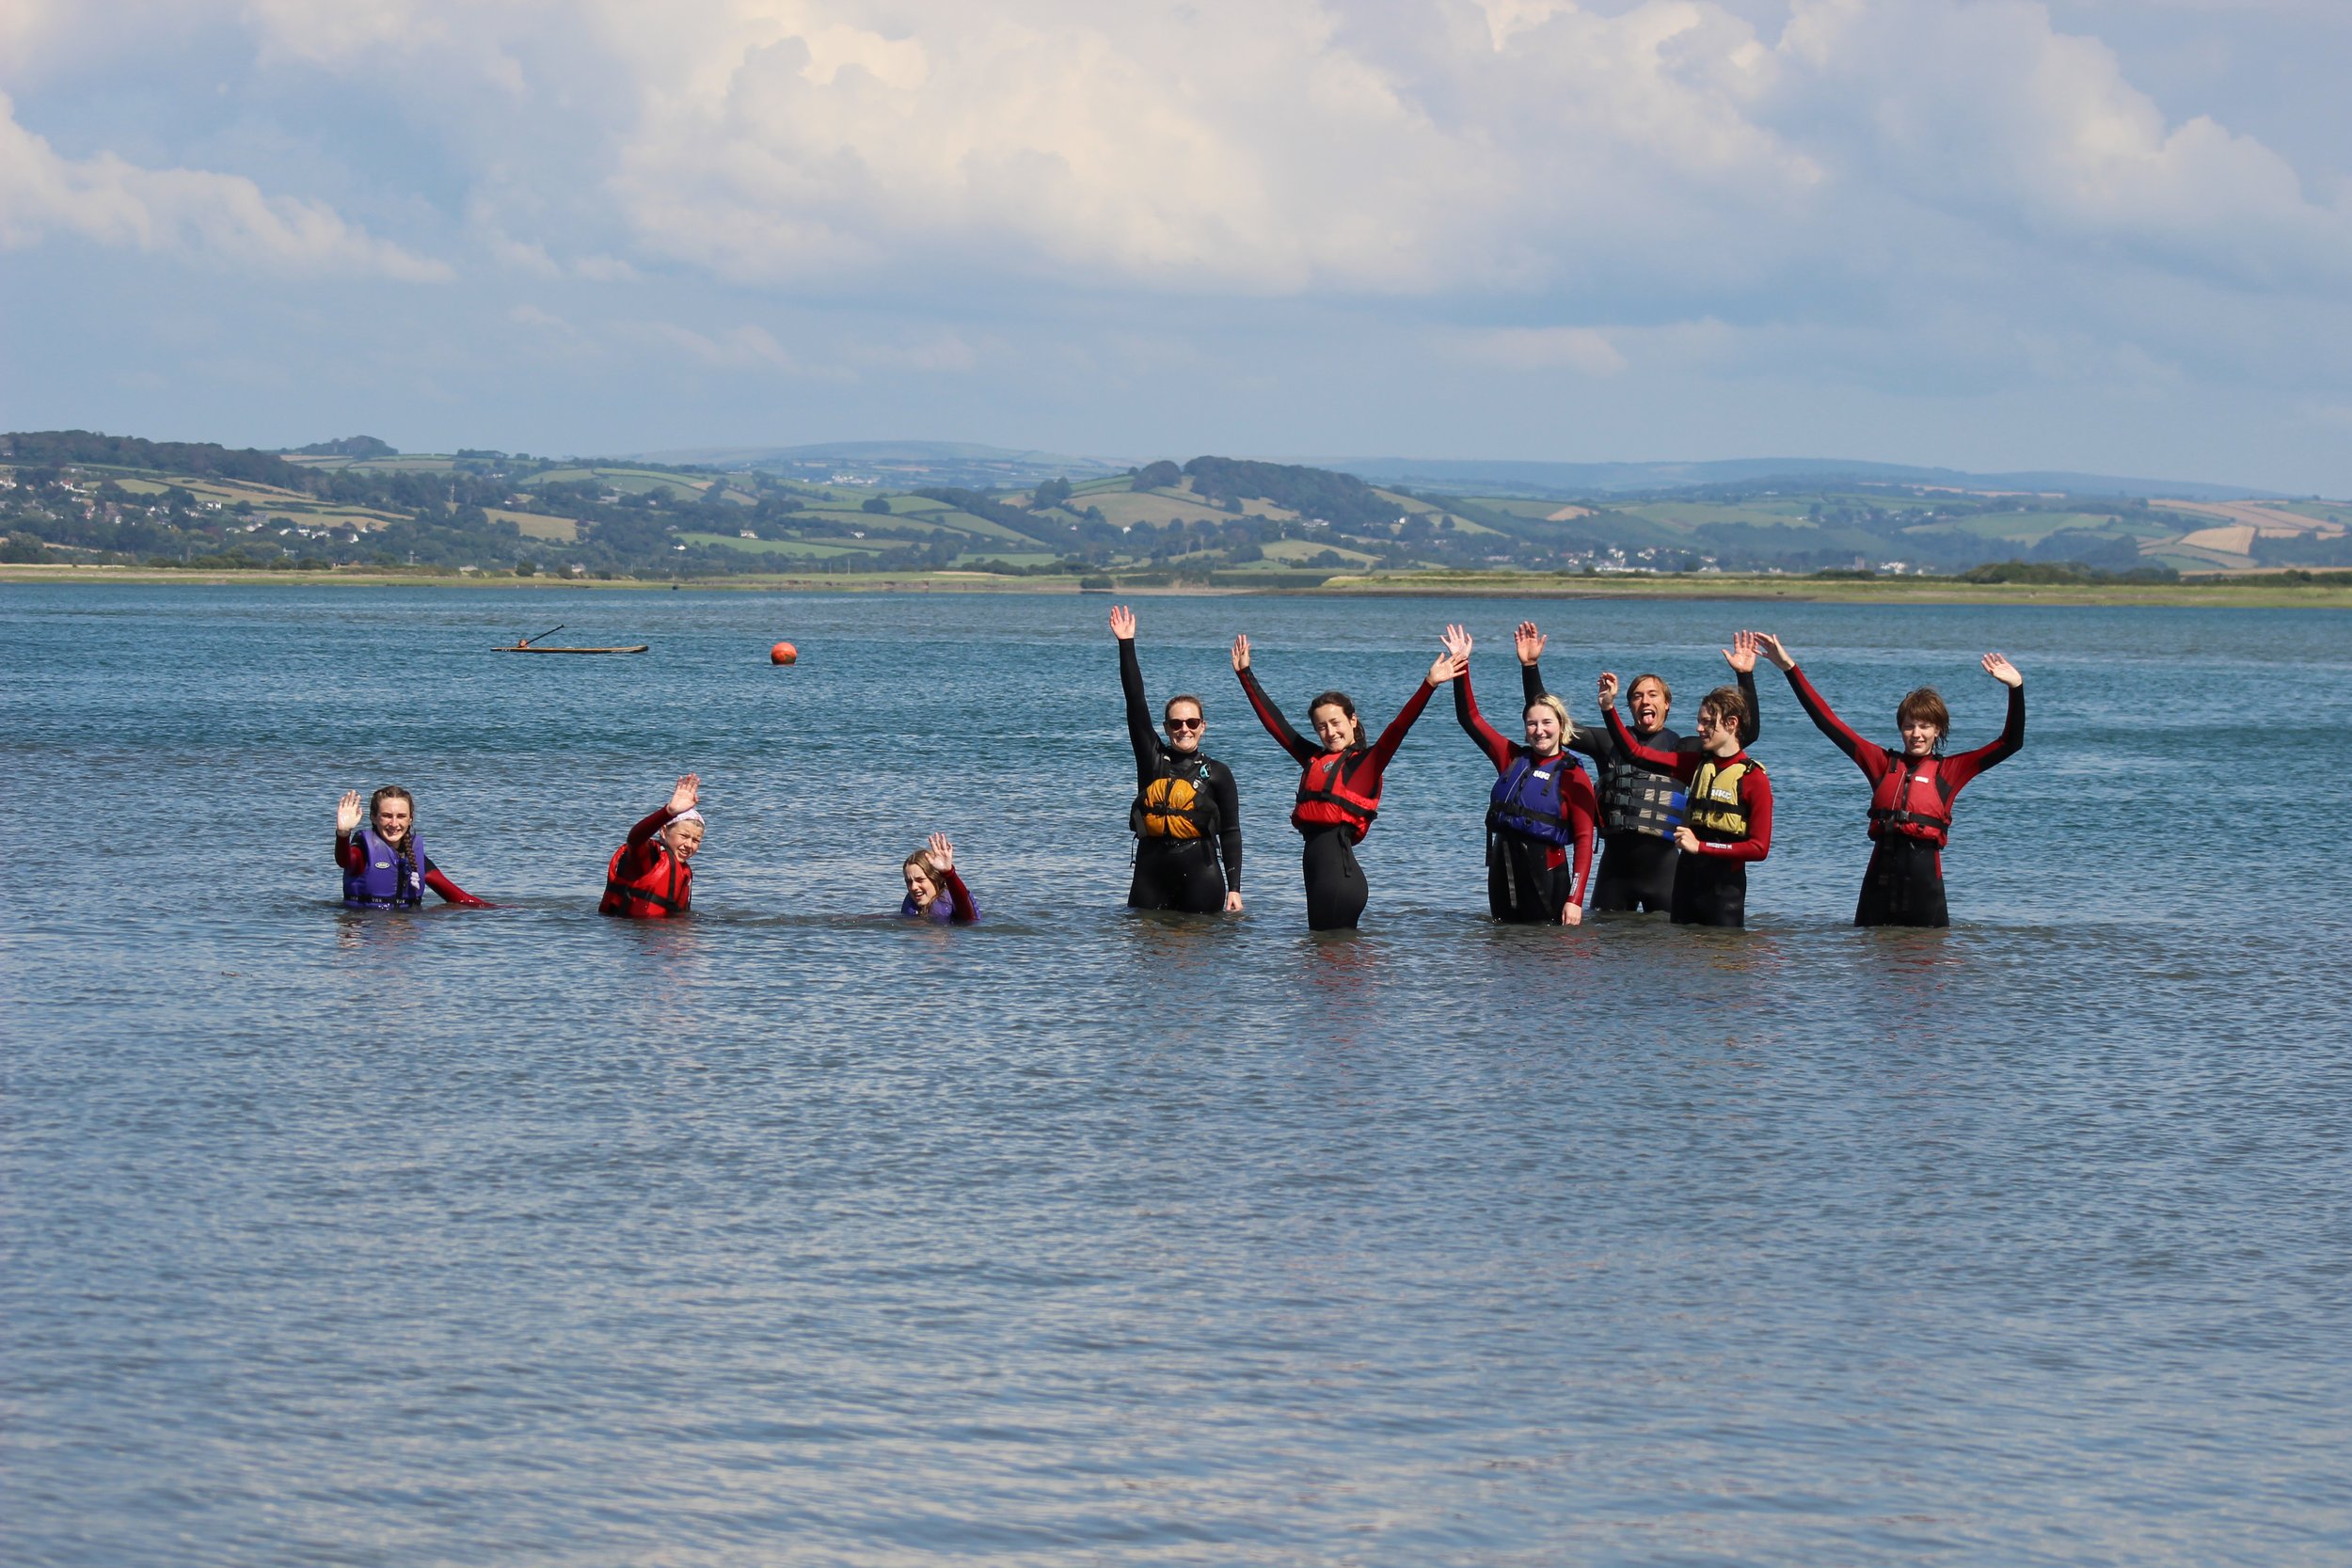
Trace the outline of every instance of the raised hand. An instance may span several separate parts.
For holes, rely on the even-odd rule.
[[[339,836],[346,837],[358,829],[364,818],[364,801],[358,790],[348,790],[340,798],[337,807],[337,828]]]
[[[1251,654],[1248,640],[1246,635],[1237,635],[1232,646],[1232,666],[1237,673],[1250,668]]]
[[[1136,636],[1136,619],[1131,609],[1125,606],[1114,606],[1109,614],[1109,627],[1119,641],[1131,641]]]
[[[1726,661],[1736,673],[1743,674],[1751,673],[1755,667],[1759,650],[1757,635],[1752,631],[1741,630],[1736,633],[1733,647],[1722,651]]]
[[[1775,635],[1757,632],[1752,633],[1756,650],[1778,669],[1786,672],[1795,667],[1796,660]]]
[[[1605,710],[1614,706],[1620,688],[1619,678],[1614,672],[1603,671],[1597,679],[1597,695],[1600,707]]]
[[[1473,645],[1473,640],[1463,626],[1449,625],[1442,635],[1441,641],[1450,654],[1466,666]]]
[[[1536,665],[1548,641],[1532,621],[1522,621],[1517,627],[1514,634],[1515,647],[1519,662],[1524,666]]]
[[[951,841],[945,832],[933,832],[929,839],[929,857],[935,869],[942,875],[954,870],[954,855]]]
[[[694,808],[699,799],[699,775],[690,773],[679,778],[668,803],[668,809],[674,816]]]
[[[2022,686],[2023,676],[2013,664],[1997,653],[1988,652],[1982,656],[1981,664],[1985,672],[2006,686],[2014,689]]]
[[[1467,652],[1455,652],[1450,644],[1448,650],[1440,653],[1433,662],[1426,679],[1430,686],[1441,685],[1466,672],[1468,660]],[[1466,636],[1463,641],[1466,648],[1468,641]],[[1448,631],[1459,631],[1458,626]]]

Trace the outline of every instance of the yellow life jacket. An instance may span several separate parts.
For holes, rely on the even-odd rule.
[[[1710,756],[1700,765],[1689,786],[1686,824],[1700,840],[1728,844],[1748,838],[1751,831],[1749,816],[1740,799],[1740,784],[1750,770],[1762,777],[1764,772],[1760,765],[1744,757],[1732,761],[1721,761]]]
[[[1140,791],[1131,810],[1131,829],[1139,836],[1191,840],[1206,838],[1216,832],[1220,824],[1218,812],[1209,789],[1207,759],[1200,756],[1183,764],[1163,755],[1160,774]]]

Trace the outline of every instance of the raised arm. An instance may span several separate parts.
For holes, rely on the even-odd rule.
[[[1454,682],[1454,705],[1457,721],[1499,772],[1508,767],[1512,756],[1512,744],[1484,718],[1476,704],[1469,673],[1465,671]]]
[[[947,834],[934,832],[928,840],[928,858],[950,901],[952,924],[971,924],[978,920],[977,906],[955,866],[953,846]]]
[[[1131,610],[1122,606],[1112,610],[1109,623],[1118,641],[1120,677],[1127,726],[1136,763],[1139,787],[1150,783],[1155,772],[1160,745],[1152,724],[1136,647],[1136,619]]]
[[[1735,633],[1734,647],[1721,651],[1735,673],[1736,682],[1745,700],[1746,715],[1738,732],[1738,737],[1742,748],[1753,746],[1760,736],[1760,706],[1754,678],[1754,672],[1760,647],[1758,635],[1744,629]]]
[[[699,800],[699,775],[690,773],[680,777],[668,802],[635,825],[628,833],[627,842],[632,847],[640,847],[673,818],[694,807]]]
[[[1548,641],[1532,621],[1521,621],[1514,633],[1515,649],[1522,671],[1523,703],[1531,704],[1546,691],[1540,668],[1540,657]]]
[[[1955,791],[1963,784],[2021,751],[2025,735],[2026,712],[2022,674],[2005,658],[1994,653],[1987,653],[1980,661],[1987,673],[2009,687],[2006,721],[2001,735],[1992,743],[1947,759],[1943,770]]]
[[[1859,735],[1836,715],[1798,666],[1794,657],[1775,635],[1757,633],[1756,645],[1764,657],[1783,671],[1801,705],[1817,727],[1874,781],[1886,763],[1887,750]]]
[[[351,789],[339,799],[337,810],[336,860],[339,867],[347,872],[357,872],[364,869],[366,858],[365,847],[353,839],[364,818],[364,803],[359,792]]]
[[[1232,666],[1256,716],[1269,734],[1295,761],[1304,766],[1320,754],[1320,748],[1310,743],[1298,735],[1263,690],[1254,674],[1248,639],[1246,635],[1237,637],[1232,648]]]

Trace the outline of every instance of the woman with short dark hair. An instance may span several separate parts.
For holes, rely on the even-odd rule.
[[[1899,751],[1866,739],[1833,712],[1777,637],[1757,633],[1759,650],[1785,673],[1809,718],[1861,768],[1871,786],[1868,833],[1874,845],[1853,918],[1856,926],[1948,927],[1950,919],[1939,852],[1948,840],[1956,796],[1968,782],[2022,749],[2026,721],[2022,673],[2001,655],[1987,651],[1979,661],[1986,673],[2009,688],[2006,725],[1995,741],[1952,757],[1943,754],[1950,722],[1949,707],[1932,687],[1916,688],[1901,700],[1896,715],[1903,744]]]

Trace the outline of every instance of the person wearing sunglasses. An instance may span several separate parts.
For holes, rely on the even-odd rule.
[[[1205,720],[1201,700],[1187,693],[1169,698],[1164,708],[1165,741],[1152,728],[1136,647],[1136,619],[1130,607],[1116,606],[1108,620],[1118,644],[1128,731],[1136,760],[1137,790],[1130,811],[1130,827],[1136,838],[1133,873],[1127,902],[1132,908],[1199,913],[1240,913],[1244,906],[1241,889],[1242,832],[1236,787],[1229,767],[1204,753]]]
[[[1417,690],[1374,743],[1367,746],[1355,705],[1345,693],[1329,689],[1311,699],[1308,714],[1320,744],[1301,738],[1263,691],[1252,671],[1249,641],[1238,635],[1232,647],[1232,664],[1261,722],[1302,768],[1291,823],[1302,835],[1302,866],[1311,930],[1355,928],[1368,901],[1368,885],[1352,850],[1368,831],[1379,808],[1385,768],[1438,685],[1459,673],[1463,663],[1451,650],[1439,655]]]

